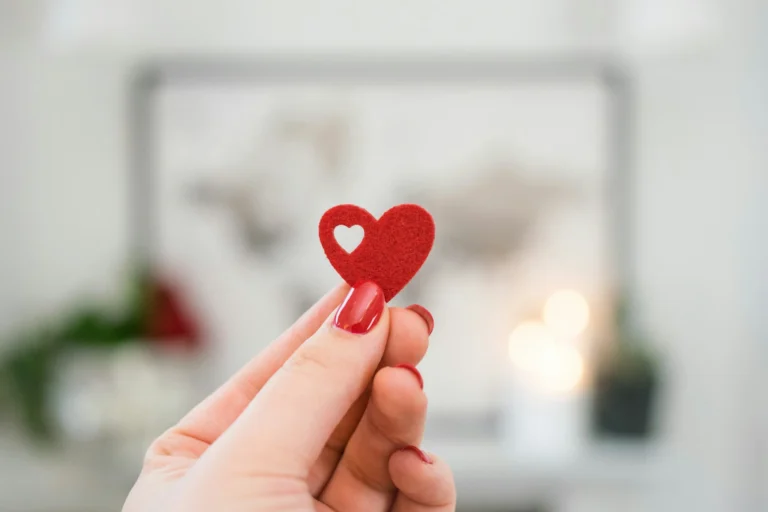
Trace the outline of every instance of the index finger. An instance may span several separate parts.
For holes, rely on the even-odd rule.
[[[185,455],[200,456],[205,449],[222,435],[241,414],[269,379],[311,335],[315,333],[330,314],[341,302],[349,290],[349,286],[344,282],[325,295],[276,340],[255,357],[211,395],[197,406],[174,426],[161,436],[150,448],[148,457],[158,454],[172,455],[177,451],[183,451]]]

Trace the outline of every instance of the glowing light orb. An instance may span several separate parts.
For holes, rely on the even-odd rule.
[[[558,290],[549,297],[544,306],[543,313],[543,320],[547,327],[558,337],[570,339],[574,338],[583,332],[589,324],[590,312],[589,306],[584,296],[574,290]]]

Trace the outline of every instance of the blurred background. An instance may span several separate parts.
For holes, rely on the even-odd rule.
[[[768,288],[768,165],[764,148],[768,123],[768,3],[758,0],[549,0],[407,2],[188,0],[0,0],[0,511],[14,512],[104,512],[120,509],[150,441],[261,349],[338,280],[322,253],[315,228],[324,210],[343,201],[359,204],[378,216],[397,202],[419,202],[434,214],[437,227],[436,247],[420,274],[392,303],[422,302],[437,318],[429,353],[421,365],[431,406],[424,448],[447,458],[456,473],[460,510],[477,512],[736,511],[768,511],[768,424],[765,377]],[[336,234],[344,247],[355,247],[355,232]]]

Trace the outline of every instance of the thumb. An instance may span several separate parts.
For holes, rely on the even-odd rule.
[[[319,456],[326,442],[351,405],[366,389],[383,354],[389,331],[389,315],[382,290],[374,282],[364,282],[352,288],[338,309],[320,329],[302,345],[270,379],[226,433],[212,447],[209,456],[219,460],[226,471],[245,471],[249,474],[286,474],[304,477]]]

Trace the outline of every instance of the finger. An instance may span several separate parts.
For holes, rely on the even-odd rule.
[[[423,434],[427,407],[427,399],[422,389],[423,381],[417,370],[409,366],[381,369],[374,380],[370,401],[363,417],[351,438],[335,471],[319,500],[339,512],[366,510],[371,512],[388,511],[392,505],[396,490],[389,471],[389,459],[394,452],[405,446],[419,443]]]
[[[420,315],[411,310],[402,308],[390,308],[390,331],[384,355],[379,366],[380,367],[392,366],[403,363],[417,366],[426,353],[429,343],[430,324]],[[370,392],[368,391],[356,401],[329,440],[329,447],[339,451],[343,450],[347,442],[354,431],[367,406]]]
[[[349,289],[349,285],[341,284],[324,296],[275,341],[247,364],[216,391],[197,406],[173,427],[156,440],[149,449],[147,458],[149,462],[156,461],[158,457],[167,455],[197,458],[235,421],[268,380],[288,359],[305,340],[315,333],[333,310],[339,305]]]
[[[393,366],[397,364],[417,365],[426,353],[433,324],[432,317],[426,309],[420,306],[411,306],[407,308],[390,308],[390,331],[384,355],[379,367]],[[310,491],[314,496],[319,496],[336,467],[343,451],[357,426],[368,404],[370,393],[369,389],[358,398],[333,432],[319,458],[312,468],[308,480]]]
[[[216,471],[253,475],[278,475],[305,478],[337,424],[366,387],[382,357],[389,332],[390,319],[381,288],[373,282],[364,282],[351,290],[333,317],[299,348],[265,385],[242,414],[211,448],[206,455]]]
[[[425,313],[420,314],[416,313],[409,308],[390,308],[390,331],[387,345],[381,366],[389,366],[402,363],[417,365],[427,352],[432,322],[430,314],[423,308]],[[425,319],[428,314],[430,320]]]
[[[425,453],[414,446],[410,446],[393,454],[389,461],[389,467],[391,478],[399,491],[391,512],[454,512],[456,508],[456,494],[453,476],[449,467],[445,462],[431,454]]]

